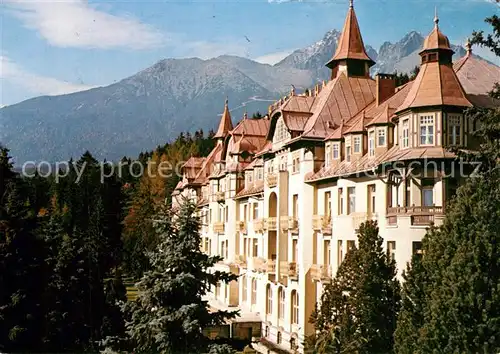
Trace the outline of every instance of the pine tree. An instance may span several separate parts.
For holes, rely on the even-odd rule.
[[[160,241],[158,248],[149,254],[152,269],[146,273],[138,284],[139,296],[135,302],[127,303],[124,309],[129,318],[127,325],[127,332],[134,345],[134,352],[141,353],[159,352],[166,353],[200,353],[207,350],[209,342],[202,332],[207,326],[221,324],[237,314],[228,311],[210,312],[208,303],[201,299],[211,287],[221,282],[229,282],[237,279],[236,275],[218,271],[211,271],[210,268],[222,258],[209,256],[201,252],[199,245],[201,241],[199,230],[200,221],[196,215],[196,207],[187,200],[173,222],[171,212],[165,207],[156,217],[157,230]]]
[[[401,310],[398,316],[396,332],[395,333],[395,353],[410,354],[420,353],[421,349],[418,344],[421,329],[424,322],[424,312],[426,303],[425,294],[425,286],[427,279],[426,272],[422,265],[421,255],[417,254],[411,258],[411,263],[407,264],[406,270],[403,274],[402,299]]]
[[[349,252],[337,273],[331,284],[326,286],[322,298],[319,312],[313,316],[313,322],[320,333],[316,342],[317,353],[328,353],[332,352],[341,353],[355,352],[360,353],[387,353],[392,351],[393,343],[393,338],[400,301],[400,288],[396,276],[396,269],[394,261],[389,260],[382,248],[383,239],[378,235],[378,228],[375,222],[369,221],[360,226],[358,238],[359,248]]]
[[[0,165],[2,192],[2,202],[0,206],[0,352],[31,352],[43,350],[42,340],[44,328],[44,311],[46,306],[44,293],[48,283],[47,275],[51,273],[45,262],[47,249],[42,239],[36,235],[37,221],[35,214],[31,209],[26,196],[22,194],[21,181],[15,176],[6,148],[0,152]]]

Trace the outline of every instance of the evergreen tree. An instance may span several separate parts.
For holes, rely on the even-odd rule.
[[[236,275],[209,269],[222,258],[209,256],[201,252],[199,245],[201,241],[199,230],[200,221],[196,215],[196,207],[187,200],[173,222],[171,212],[167,208],[163,208],[156,217],[157,230],[160,241],[158,248],[149,254],[152,269],[145,273],[138,285],[139,295],[136,301],[127,303],[124,309],[129,318],[127,325],[127,332],[133,343],[134,352],[141,353],[159,352],[164,353],[199,353],[207,350],[209,342],[203,335],[203,329],[211,325],[220,325],[237,314],[228,311],[210,312],[208,305],[202,298],[210,288],[221,282],[229,282],[237,279]]]
[[[318,353],[346,353],[350,352],[365,353],[387,353],[392,351],[393,345],[393,339],[400,302],[400,288],[396,276],[396,268],[393,260],[389,260],[382,248],[383,239],[378,235],[378,228],[375,222],[369,221],[360,226],[358,238],[359,248],[355,250],[351,250],[342,264],[331,284],[327,285],[323,294],[319,311],[313,316],[312,321],[319,332],[315,345]]]
[[[43,241],[36,235],[37,220],[25,196],[21,194],[21,181],[14,175],[7,149],[1,149],[0,154],[0,178],[2,203],[0,205],[0,352],[34,352],[43,350],[42,340],[44,328],[44,312],[47,306],[44,294],[48,282],[47,275],[51,273],[45,262],[47,250]]]
[[[398,316],[398,320],[395,335],[395,353],[410,354],[420,353],[421,349],[418,344],[419,335],[424,322],[424,314],[426,302],[425,295],[425,284],[427,280],[426,272],[422,265],[421,255],[416,254],[411,258],[411,263],[407,264],[406,270],[403,274],[402,299],[401,311]]]

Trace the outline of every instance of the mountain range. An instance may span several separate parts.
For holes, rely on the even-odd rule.
[[[305,48],[297,50],[275,65],[262,64],[246,58],[231,56],[222,56],[206,60],[196,58],[180,59],[165,59],[136,74],[111,85],[65,95],[37,97],[0,109],[0,142],[10,149],[17,165],[21,165],[25,161],[61,161],[80,156],[85,150],[90,150],[97,159],[117,160],[125,155],[133,157],[142,151],[149,150],[174,138],[181,132],[215,128],[223,108],[224,101],[228,96],[233,119],[236,123],[246,110],[250,114],[257,111],[266,112],[269,104],[288,92],[292,84],[300,91],[330,77],[329,70],[324,65],[334,53],[340,32],[332,29],[319,41]],[[422,46],[424,39],[418,32],[410,32],[396,43],[385,42],[377,51],[370,46],[366,46],[367,53],[378,63],[372,68],[372,73],[410,72],[419,62],[418,52]],[[455,58],[465,55],[464,48],[454,46]]]

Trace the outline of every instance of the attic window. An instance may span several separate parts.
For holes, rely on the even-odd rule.
[[[355,138],[354,136],[354,153],[359,153],[361,150],[361,138],[360,136],[356,136]]]
[[[428,60],[428,56],[427,55],[423,55],[422,58],[422,63],[426,63]]]
[[[436,61],[437,59],[437,53],[430,53],[428,57],[428,61],[431,62]]]

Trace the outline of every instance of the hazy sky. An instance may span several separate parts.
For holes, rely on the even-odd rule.
[[[60,94],[110,84],[133,74],[165,58],[201,57],[209,58],[224,54],[233,54],[272,64],[278,61],[295,49],[309,45],[320,40],[329,29],[341,29],[348,6],[348,0],[285,1],[281,0],[185,1],[130,1],[40,0],[2,0],[0,7],[1,52],[0,83],[0,105],[12,104],[31,97],[47,94]],[[355,0],[355,7],[365,43],[377,48],[385,41],[396,41],[409,31],[416,30],[426,35],[433,27],[434,7],[438,9],[441,30],[455,43],[463,43],[473,30],[489,29],[483,19],[499,11],[500,7],[491,0]],[[475,50],[482,55],[488,55],[483,51]]]

